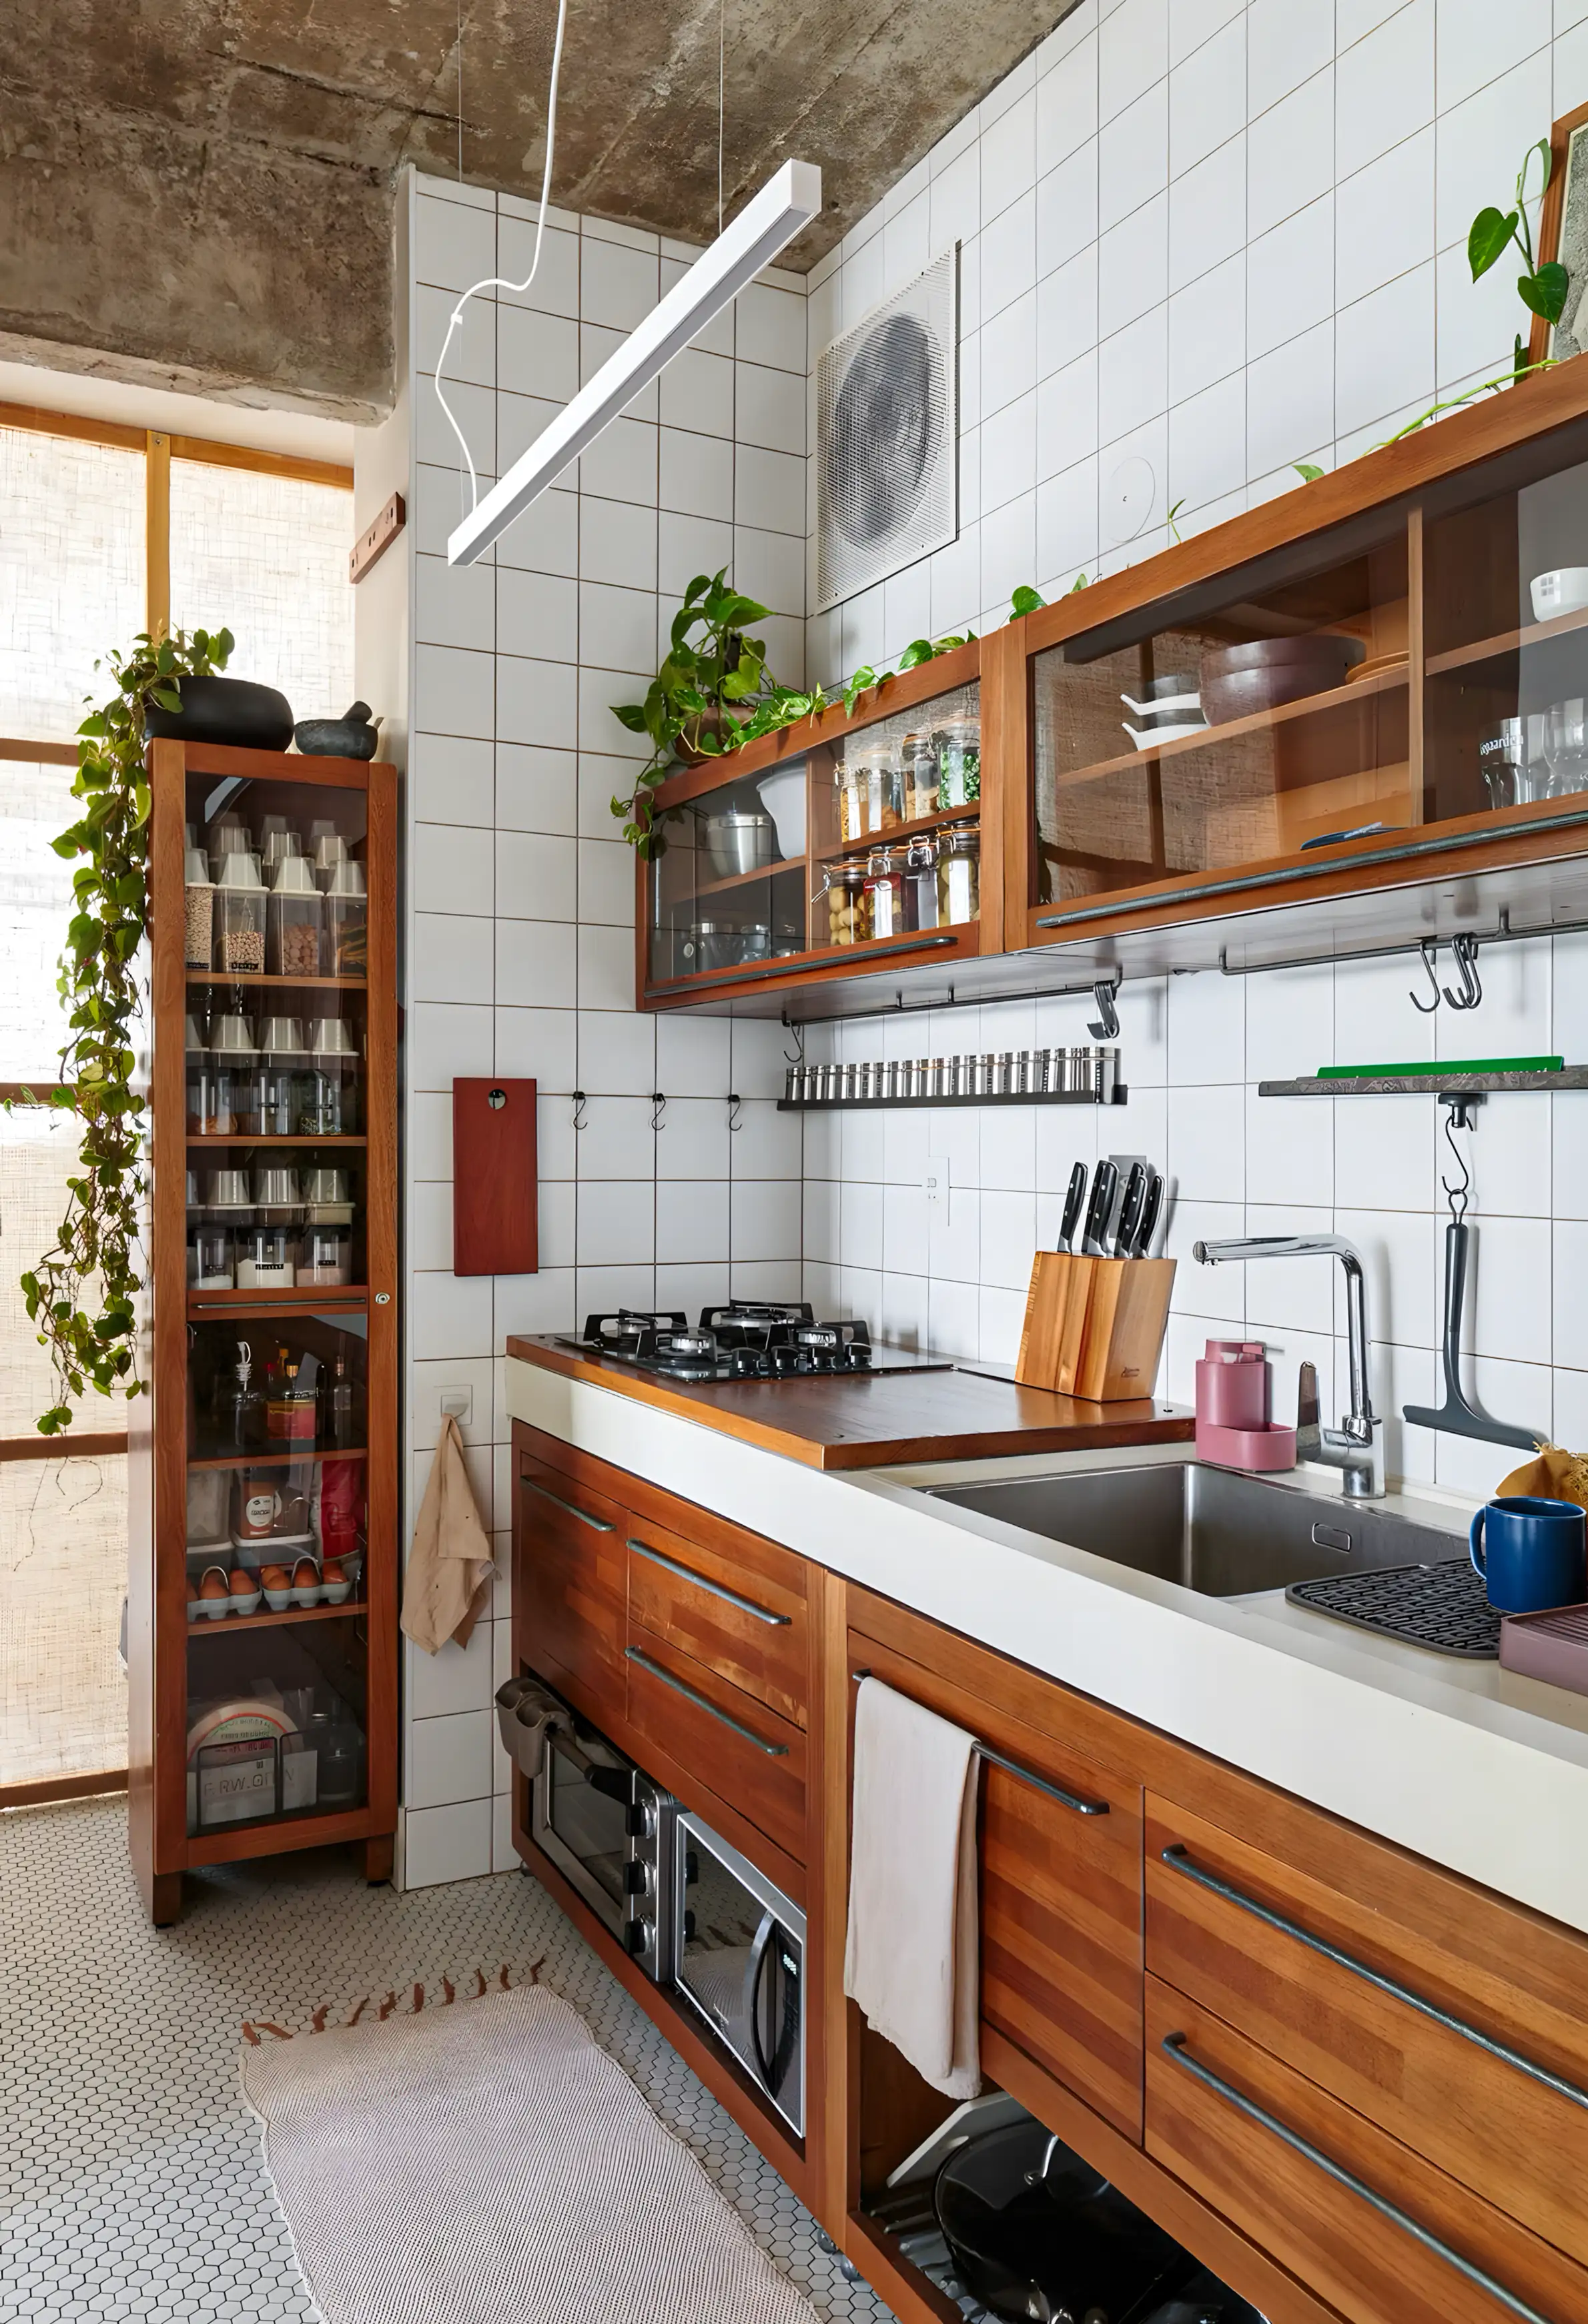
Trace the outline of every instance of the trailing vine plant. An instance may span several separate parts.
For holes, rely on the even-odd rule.
[[[134,1297],[142,1286],[140,1240],[146,1173],[143,1148],[144,1097],[135,1085],[134,1028],[144,1001],[138,956],[148,927],[147,873],[150,793],[144,769],[145,711],[150,702],[180,712],[179,678],[224,670],[235,641],[226,629],[159,639],[140,633],[129,653],[106,657],[115,692],[79,725],[78,761],[71,795],[82,803],[79,819],[52,843],[58,855],[84,858],[73,873],[74,901],[58,984],[69,1024],[52,1102],[78,1115],[80,1171],[68,1180],[69,1204],[54,1245],[20,1280],[27,1311],[51,1360],[57,1400],[35,1424],[47,1437],[69,1429],[84,1392],[137,1394]]]

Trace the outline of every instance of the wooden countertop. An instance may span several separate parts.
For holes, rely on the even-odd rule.
[[[1093,1404],[978,1371],[956,1370],[843,1377],[808,1376],[774,1381],[675,1382],[639,1373],[622,1362],[582,1356],[545,1335],[509,1337],[507,1356],[618,1393],[819,1469],[832,1471],[1192,1440],[1196,1427],[1190,1411],[1149,1398]]]

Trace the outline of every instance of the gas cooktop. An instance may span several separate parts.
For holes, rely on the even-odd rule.
[[[637,1370],[681,1380],[715,1382],[952,1370],[947,1360],[872,1345],[863,1321],[818,1322],[809,1303],[762,1303],[738,1300],[703,1309],[697,1325],[681,1311],[621,1311],[588,1316],[582,1337],[557,1335],[556,1343],[585,1355],[623,1361]]]

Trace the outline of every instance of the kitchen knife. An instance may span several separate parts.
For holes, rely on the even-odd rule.
[[[1163,1176],[1156,1171],[1151,1171],[1141,1213],[1135,1234],[1131,1256],[1141,1259],[1149,1253],[1159,1219],[1165,1184]]]
[[[1057,1248],[1061,1253],[1072,1253],[1075,1230],[1081,1216],[1085,1193],[1087,1176],[1086,1166],[1078,1159],[1073,1167],[1064,1204],[1061,1224]]]
[[[1144,1162],[1133,1162],[1127,1179],[1115,1236],[1113,1255],[1117,1259],[1135,1257],[1134,1246],[1149,1186],[1149,1171]]]
[[[1084,1254],[1095,1257],[1107,1255],[1104,1238],[1113,1210],[1119,1182],[1119,1174],[1115,1166],[1105,1159],[1098,1163],[1094,1179],[1092,1196],[1086,1217],[1082,1245]]]

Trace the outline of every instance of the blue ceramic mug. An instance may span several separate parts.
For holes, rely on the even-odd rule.
[[[1484,1579],[1490,1605],[1503,1613],[1526,1613],[1581,1602],[1588,1598],[1588,1530],[1583,1508],[1572,1502],[1531,1496],[1505,1496],[1491,1501],[1475,1513],[1470,1528],[1470,1554],[1474,1571]]]

